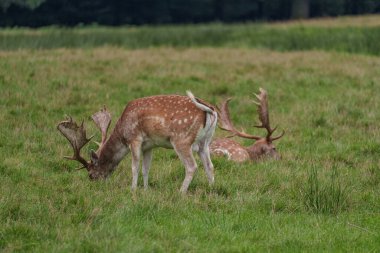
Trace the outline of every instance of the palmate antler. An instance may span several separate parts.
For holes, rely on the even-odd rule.
[[[65,121],[60,122],[57,127],[57,128],[66,138],[70,143],[73,149],[74,153],[73,157],[71,157],[65,156],[66,159],[75,160],[79,162],[84,166],[80,168],[89,168],[89,163],[80,155],[80,151],[82,148],[84,146],[90,141],[93,136],[89,138],[86,137],[86,132],[84,128],[83,121],[82,122],[80,126],[79,126],[73,121],[71,117],[69,117],[69,119]]]
[[[228,104],[231,99],[232,98],[229,98],[223,102],[221,106],[221,108],[218,108],[219,116],[219,127],[223,130],[231,132],[233,135],[228,137],[237,136],[244,138],[259,140],[262,137],[247,134],[243,132],[237,130],[233,125],[230,118],[230,114],[228,106]]]
[[[98,112],[92,115],[92,118],[97,127],[101,132],[102,136],[101,142],[99,145],[99,151],[104,144],[107,139],[107,132],[111,122],[111,115],[108,111],[104,105],[104,108],[102,109]]]
[[[78,169],[85,168],[89,169],[90,163],[85,160],[80,154],[80,150],[94,137],[92,136],[89,138],[86,137],[86,132],[83,121],[79,127],[70,116],[69,119],[65,121],[60,122],[57,127],[57,128],[66,138],[70,143],[74,152],[74,156],[70,157],[65,156],[66,159],[75,160],[79,162],[84,166]],[[102,139],[99,145],[100,146],[98,150],[99,151],[101,147],[105,142],[107,137],[107,131],[109,127],[111,120],[111,116],[104,105],[104,108],[98,112],[92,115],[92,119],[101,132],[102,134]]]
[[[256,94],[254,95],[258,98],[259,102],[253,102],[258,105],[257,110],[261,124],[262,125],[257,125],[254,127],[260,128],[264,128],[267,130],[267,134],[266,139],[269,141],[273,141],[281,138],[285,133],[284,129],[283,131],[279,136],[272,138],[271,137],[271,136],[277,128],[277,125],[273,130],[270,126],[269,118],[268,99],[267,93],[264,89],[260,88],[260,94]]]
[[[261,128],[265,128],[267,131],[266,139],[271,142],[280,138],[285,134],[284,130],[281,135],[273,138],[271,136],[277,127],[272,129],[270,126],[269,121],[268,102],[267,93],[264,89],[260,88],[260,94],[258,95],[255,94],[259,101],[260,102],[253,102],[259,106],[257,108],[261,125],[256,126],[254,127]],[[232,137],[233,136],[238,136],[244,138],[253,139],[257,140],[262,139],[262,137],[251,135],[241,131],[238,131],[234,126],[231,120],[229,111],[228,104],[231,99],[231,97],[223,102],[220,109],[218,107],[219,115],[219,127],[223,130],[233,133]]]

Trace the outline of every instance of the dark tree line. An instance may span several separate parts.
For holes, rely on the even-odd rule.
[[[195,23],[219,21],[224,22],[234,22],[278,20],[283,20],[293,18],[301,18],[359,14],[380,12],[380,0],[0,0],[0,26],[22,26],[37,27],[51,25],[74,26],[80,24],[95,24],[118,26],[116,25],[132,24],[136,25],[147,24]]]

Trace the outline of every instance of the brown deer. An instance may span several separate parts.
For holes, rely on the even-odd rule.
[[[258,115],[262,125],[254,126],[258,128],[265,128],[268,134],[264,137],[254,136],[238,130],[234,127],[231,121],[228,106],[230,99],[225,100],[222,104],[220,110],[218,107],[219,115],[219,127],[223,130],[231,132],[233,135],[226,138],[218,138],[212,141],[210,148],[212,154],[218,156],[227,156],[228,159],[238,162],[252,161],[256,161],[266,157],[277,159],[281,158],[272,142],[279,139],[286,133],[283,130],[282,134],[276,137],[271,137],[277,127],[272,129],[269,122],[268,101],[267,93],[264,89],[260,88],[260,94],[255,96],[258,98],[259,102],[254,102],[258,107]],[[237,142],[228,138],[238,136],[244,138],[256,140],[254,144],[248,147],[244,147]]]
[[[173,148],[186,168],[186,175],[181,187],[180,192],[186,192],[196,170],[197,166],[192,151],[198,152],[210,184],[214,183],[214,169],[210,157],[209,147],[217,122],[217,112],[213,106],[195,97],[189,90],[187,96],[171,95],[161,95],[142,98],[129,102],[117,122],[111,135],[107,138],[107,131],[111,121],[111,115],[105,108],[92,116],[93,120],[102,133],[102,139],[97,152],[91,151],[89,162],[80,155],[81,148],[87,144],[91,138],[87,138],[83,123],[79,126],[71,119],[59,123],[57,128],[69,141],[74,151],[74,157],[65,157],[80,162],[88,171],[90,179],[96,179],[108,177],[127,153],[131,152],[132,158],[132,190],[137,187],[140,160],[142,156],[142,168],[144,188],[148,188],[148,177],[152,156],[152,149],[156,147]]]

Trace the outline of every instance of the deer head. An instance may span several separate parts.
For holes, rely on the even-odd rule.
[[[264,89],[260,88],[260,94],[255,94],[259,102],[253,101],[257,106],[257,110],[259,115],[260,125],[256,125],[255,127],[260,128],[264,128],[267,132],[266,136],[262,137],[248,134],[243,131],[240,131],[235,128],[231,120],[228,105],[229,101],[230,103],[231,97],[223,102],[220,109],[218,107],[220,121],[219,127],[223,130],[228,131],[233,134],[227,138],[238,136],[243,138],[255,140],[255,142],[252,146],[245,148],[249,155],[251,160],[256,160],[260,159],[264,157],[268,157],[276,159],[280,158],[273,143],[276,140],[280,139],[284,135],[284,131],[278,136],[272,138],[272,135],[278,127],[271,128],[269,119],[268,100],[267,92]]]
[[[103,109],[91,116],[94,122],[101,132],[102,136],[101,143],[98,143],[99,147],[96,152],[92,150],[90,154],[91,160],[89,161],[82,157],[80,153],[81,149],[94,137],[86,138],[86,131],[82,120],[80,127],[70,116],[68,120],[60,122],[57,127],[57,128],[66,138],[72,146],[74,153],[72,157],[65,156],[65,158],[71,160],[75,160],[81,163],[83,166],[77,169],[81,169],[86,168],[89,174],[90,179],[95,179],[106,176],[98,172],[103,170],[98,170],[98,156],[107,138],[107,133],[111,120],[111,116],[105,106]]]

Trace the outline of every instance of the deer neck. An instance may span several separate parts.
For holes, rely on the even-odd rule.
[[[114,169],[129,151],[128,147],[124,145],[118,135],[113,132],[111,135],[100,149],[99,152],[99,162],[98,160],[99,166],[100,166],[109,172],[112,172]]]
[[[257,145],[254,144],[248,147],[246,147],[246,151],[247,151],[251,160],[255,161],[259,160],[261,154],[260,149],[261,148]]]

